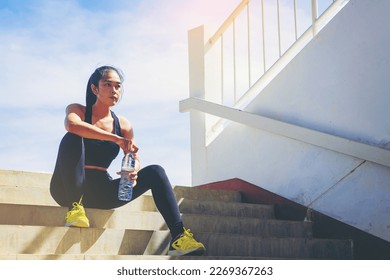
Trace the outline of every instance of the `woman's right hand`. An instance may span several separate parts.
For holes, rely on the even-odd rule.
[[[129,152],[137,153],[138,149],[138,147],[134,144],[132,140],[122,137],[118,136],[118,140],[114,142],[121,147],[120,148],[124,151],[125,154]]]

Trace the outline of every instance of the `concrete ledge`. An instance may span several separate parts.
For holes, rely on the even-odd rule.
[[[165,255],[171,238],[161,214],[157,211],[150,191],[127,205],[114,210],[86,209],[87,215],[90,220],[91,228],[67,228],[63,226],[67,208],[57,206],[50,195],[48,187],[50,174],[38,174],[27,172],[0,171],[0,239],[3,243],[0,247],[0,259],[62,259],[66,260],[107,259],[176,259]],[[253,195],[252,188],[241,189],[228,184],[226,189],[198,188],[177,186],[173,187],[185,226],[194,232],[196,239],[204,243],[207,249],[206,257],[188,257],[187,259],[339,259],[352,259],[352,241],[346,240],[312,239],[312,222],[275,219],[274,206],[256,204],[260,201],[270,202],[270,196]]]
[[[182,217],[185,225],[187,225],[192,230],[196,232],[225,233],[250,235],[260,237],[277,237],[281,238],[285,237],[308,238],[312,237],[312,224],[309,222],[285,221],[277,220],[264,220],[253,218],[231,217],[225,217],[209,215],[205,215],[183,214]]]
[[[233,256],[240,256],[240,255],[272,258],[289,259],[353,259],[353,244],[351,240],[336,240],[316,239],[294,238],[262,238],[251,236],[219,234],[206,234],[200,233],[196,235],[205,245],[208,250],[207,254],[211,252],[216,255]]]
[[[51,173],[37,172],[33,172],[13,170],[0,170],[0,185],[6,186],[31,187],[36,187],[49,188],[51,178],[52,174]]]
[[[27,226],[14,226],[0,225],[0,238],[2,241],[2,245],[0,249],[0,254],[62,254],[119,254],[136,255],[143,254],[154,231],[140,230],[99,229],[90,228],[86,229],[59,227]]]
[[[225,216],[223,212],[219,212],[220,215],[214,215],[183,213],[182,218],[185,226],[195,231],[251,234],[260,236],[295,237],[311,237],[311,223],[291,221],[284,221],[268,219],[263,219],[241,216],[237,217],[231,216]],[[108,228],[125,229],[154,230],[166,230],[167,227],[164,220],[159,212],[141,211],[134,211],[119,208],[118,210],[86,209],[86,214],[90,221],[91,228],[110,229]],[[0,204],[0,223],[4,225],[21,225],[63,227],[66,213],[68,209],[64,207],[4,204]],[[202,202],[198,202],[197,206],[202,205]],[[216,207],[220,202],[214,202]],[[225,203],[221,204],[226,207]],[[188,205],[192,201],[188,201]]]
[[[94,255],[76,254],[68,254],[64,255],[46,254],[10,254],[8,255],[0,255],[0,260],[151,260],[149,261],[158,260],[269,260],[269,258],[255,257],[231,256],[179,256],[157,255],[106,255],[98,254]]]
[[[214,215],[219,215],[239,217],[249,217],[261,219],[273,219],[275,218],[273,205],[266,205],[256,204],[242,203],[232,202],[200,201],[189,199],[180,199],[178,203],[181,213],[201,214]]]
[[[165,255],[170,238],[168,231],[127,230],[109,229],[85,229],[50,227],[12,226],[0,226],[0,238],[4,242],[0,250],[0,255],[24,255],[28,254],[41,255],[73,255],[89,255],[93,256],[100,255]],[[279,258],[284,259],[352,259],[352,242],[348,240],[329,240],[298,238],[262,238],[248,235],[203,233],[194,233],[198,240],[204,243],[207,249],[206,256]]]
[[[258,186],[256,186],[243,180],[237,178],[233,178],[228,180],[220,181],[202,185],[196,186],[194,188],[204,189],[225,190],[236,191],[241,193],[242,197],[242,202],[247,203],[273,205],[275,210],[275,216],[277,219],[292,220],[304,220],[306,215],[307,207],[282,197],[267,190]]]

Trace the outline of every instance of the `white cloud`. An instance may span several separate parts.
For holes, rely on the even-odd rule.
[[[0,57],[2,68],[2,82],[0,86],[0,117],[5,121],[0,124],[0,129],[4,132],[0,142],[0,169],[16,169],[52,172],[59,142],[65,131],[63,127],[64,109],[67,104],[74,102],[84,103],[86,82],[95,68],[103,64],[113,64],[125,71],[125,97],[116,110],[125,115],[134,123],[138,142],[142,147],[143,163],[159,163],[165,167],[174,184],[190,184],[189,124],[187,115],[178,113],[178,100],[188,97],[187,30],[205,23],[215,29],[240,1],[226,0],[211,1],[203,0],[184,1],[174,0],[165,1],[149,0],[138,1],[139,6],[134,7],[134,2],[114,0],[110,2],[109,12],[97,6],[92,9],[78,5],[77,1],[25,1],[22,12],[18,13],[13,9],[1,10],[0,14],[8,21],[6,26],[0,26]],[[116,10],[115,3],[121,8]]]
[[[177,102],[188,97],[188,69],[187,34],[189,30],[205,23],[207,35],[211,35],[240,2],[240,0],[145,0],[139,1],[111,0],[109,7],[101,1],[77,1],[37,0],[24,2],[23,11],[17,13],[14,9],[0,10],[0,59],[2,67],[2,82],[0,86],[0,116],[4,121],[0,125],[3,136],[0,140],[0,168],[46,171],[52,172],[59,142],[65,131],[63,127],[64,109],[66,105],[73,102],[84,103],[86,82],[95,68],[104,64],[113,64],[125,72],[125,94],[123,100],[114,110],[130,119],[134,124],[143,164],[159,163],[165,167],[174,184],[190,184],[190,147],[188,115],[179,113]],[[113,172],[119,164],[117,160],[111,167]]]

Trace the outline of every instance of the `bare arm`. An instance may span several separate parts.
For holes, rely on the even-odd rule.
[[[121,132],[124,137],[124,138],[129,140],[128,146],[124,149],[124,152],[132,151],[135,158],[135,171],[129,174],[130,181],[131,179],[133,183],[133,187],[135,187],[136,186],[138,177],[137,174],[140,169],[140,163],[139,158],[137,154],[138,148],[135,144],[134,139],[134,132],[131,124],[127,119],[123,117],[119,117],[119,119],[121,127]]]
[[[125,148],[127,149],[123,149],[125,153],[129,151],[132,151],[135,157],[136,161],[136,165],[135,168],[137,173],[140,168],[140,163],[139,158],[137,154],[138,148],[135,144],[133,127],[132,126],[130,122],[125,118],[120,116],[119,119],[121,127],[121,132],[124,138],[129,140],[129,145]]]
[[[123,137],[114,134],[107,131],[83,121],[85,114],[85,107],[79,104],[72,104],[66,107],[66,111],[65,126],[66,130],[70,132],[80,136],[84,138],[89,138],[93,139],[111,141],[116,143],[122,147],[119,143],[123,142]]]

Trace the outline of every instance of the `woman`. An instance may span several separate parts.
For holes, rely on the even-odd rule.
[[[89,221],[85,214],[84,207],[104,209],[110,209],[122,206],[129,202],[118,200],[118,191],[119,179],[113,179],[107,172],[108,167],[118,154],[121,148],[125,153],[132,151],[136,159],[135,171],[129,175],[134,187],[132,201],[150,189],[157,207],[168,226],[172,239],[168,253],[170,255],[204,254],[205,250],[204,245],[194,239],[192,233],[183,226],[176,200],[171,185],[163,168],[157,165],[148,166],[140,170],[140,164],[137,154],[138,148],[135,144],[132,126],[128,120],[122,116],[117,117],[111,109],[121,99],[123,77],[118,69],[110,66],[104,66],[95,70],[88,82],[86,93],[86,106],[78,104],[71,104],[66,109],[65,127],[67,131],[60,144],[55,168],[51,181],[50,190],[53,197],[59,205],[69,207],[66,217],[65,226],[82,227],[89,227]]]

